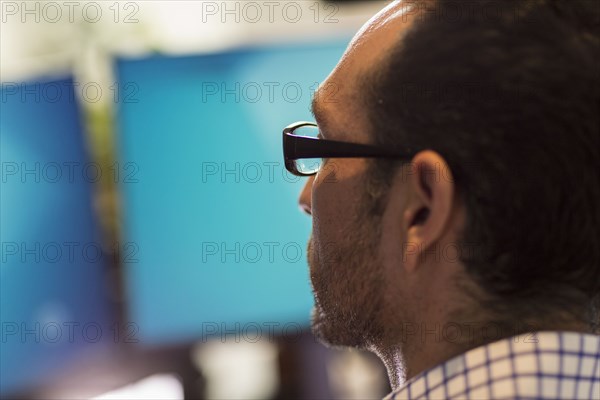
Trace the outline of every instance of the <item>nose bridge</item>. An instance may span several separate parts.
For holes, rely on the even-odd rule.
[[[307,180],[301,192],[299,199],[299,205],[302,210],[311,216],[312,211],[311,207],[312,207],[311,201],[312,195],[312,187],[315,177],[311,175]]]

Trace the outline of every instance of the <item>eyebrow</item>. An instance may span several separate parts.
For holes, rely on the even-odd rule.
[[[314,118],[317,123],[317,125],[322,127],[326,130],[327,125],[326,121],[325,114],[321,105],[317,100],[319,96],[319,89],[314,94],[311,103],[310,111]]]

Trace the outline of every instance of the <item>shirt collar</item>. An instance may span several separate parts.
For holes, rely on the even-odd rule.
[[[548,398],[600,398],[600,336],[573,332],[544,331],[532,333],[527,333],[507,338],[472,349],[421,373],[409,380],[402,386],[387,396],[384,400],[442,398],[506,398],[525,397]]]

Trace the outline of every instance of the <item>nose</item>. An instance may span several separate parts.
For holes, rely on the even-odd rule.
[[[300,195],[299,200],[299,205],[301,209],[309,215],[312,215],[311,203],[312,193],[312,187],[315,177],[311,175],[308,179]]]

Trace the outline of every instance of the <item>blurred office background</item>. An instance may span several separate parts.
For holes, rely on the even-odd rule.
[[[5,398],[197,399],[321,399],[382,398],[389,390],[385,369],[373,355],[359,351],[325,349],[310,333],[311,296],[305,251],[311,220],[299,211],[296,200],[304,181],[286,173],[281,157],[281,129],[293,121],[311,119],[309,108],[312,94],[338,61],[351,37],[385,2],[322,2],[312,1],[109,1],[103,2],[1,1],[0,44],[0,154],[2,169],[0,198],[1,292],[0,395]]]

